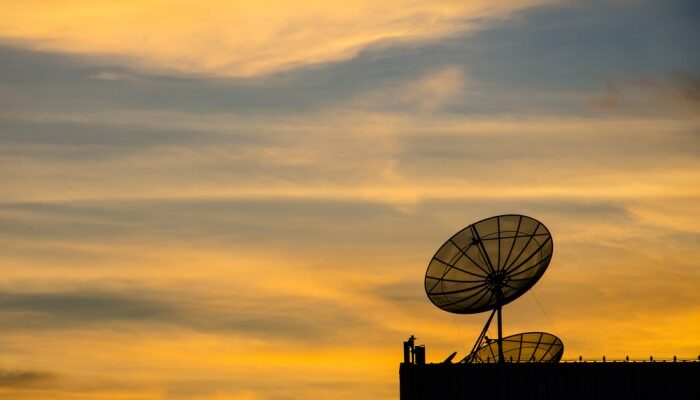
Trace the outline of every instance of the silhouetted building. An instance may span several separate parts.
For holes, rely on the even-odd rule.
[[[474,399],[493,400],[592,399],[700,399],[700,362],[695,361],[639,362],[602,362],[524,363],[507,363],[474,364],[464,363],[418,364],[402,363],[400,367],[400,400],[463,400]]]

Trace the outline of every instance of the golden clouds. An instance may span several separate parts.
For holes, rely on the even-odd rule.
[[[112,126],[120,132],[121,147],[108,146],[112,139],[95,136],[94,150],[103,152],[104,160],[93,157],[59,157],[62,152],[72,152],[76,145],[70,138],[54,147],[54,157],[38,160],[16,154],[4,168],[6,173],[25,177],[3,196],[12,201],[45,201],[175,199],[255,199],[344,200],[390,204],[399,208],[422,201],[501,198],[600,199],[692,198],[698,195],[697,175],[698,159],[685,151],[695,140],[684,133],[696,124],[692,121],[618,118],[597,120],[565,117],[533,120],[529,118],[491,119],[427,113],[414,116],[389,112],[379,113],[348,109],[269,117],[222,114],[199,115],[180,113],[146,112],[83,115],[47,114],[36,117],[44,123],[69,123],[74,131]],[[374,91],[350,102],[363,105],[378,99],[414,99],[429,109],[450,100],[454,92],[450,85],[460,87],[464,82],[458,69],[449,68],[387,91],[388,97]],[[132,125],[152,131],[185,129],[194,132],[190,138],[166,137],[156,145],[140,146],[145,134],[129,134]],[[239,135],[262,131],[270,135],[263,140]],[[29,144],[27,148],[42,152],[48,147]],[[17,116],[17,120],[34,123],[34,119]],[[364,154],[360,165],[353,154]]]
[[[505,308],[506,333],[547,329],[564,339],[568,357],[601,356],[696,355],[700,305],[697,235],[700,193],[695,79],[691,75],[674,84],[660,77],[641,85],[622,80],[591,107],[603,77],[625,71],[631,76],[665,68],[686,57],[658,57],[663,66],[646,65],[647,49],[624,51],[642,24],[602,28],[611,20],[599,5],[517,12],[537,2],[436,1],[285,2],[101,1],[7,1],[0,5],[0,88],[0,263],[3,273],[0,289],[1,336],[0,399],[227,399],[231,400],[396,398],[400,342],[414,333],[428,345],[428,361],[439,361],[456,349],[462,354],[483,325],[484,315],[452,316],[432,307],[422,289],[426,262],[441,242],[464,225],[490,215],[517,212],[540,218],[554,233],[555,259],[535,290],[548,318],[529,294]],[[602,47],[570,33],[628,32]],[[332,64],[277,75],[268,73],[328,62]]]
[[[523,0],[515,2],[461,1],[443,0],[426,3],[405,0],[345,2],[341,5],[328,1],[291,2],[274,0],[256,1],[166,1],[158,0],[136,1],[96,1],[73,0],[60,2],[42,1],[5,2],[1,7],[0,36],[5,42],[40,50],[64,52],[98,58],[109,58],[109,62],[154,71],[166,71],[188,74],[228,76],[251,76],[301,66],[349,58],[368,45],[383,41],[419,41],[433,39],[473,29],[475,20],[502,17],[513,11],[544,2],[540,0]]]

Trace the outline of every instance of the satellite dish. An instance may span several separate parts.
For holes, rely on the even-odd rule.
[[[477,313],[495,309],[507,304],[520,296],[535,284],[544,273],[552,257],[553,251],[553,244],[550,232],[542,223],[530,217],[512,214],[496,216],[482,220],[466,227],[447,240],[437,251],[430,262],[425,275],[425,290],[432,303],[445,311],[461,314]]]
[[[524,215],[508,214],[488,218],[470,225],[455,234],[439,248],[429,263],[425,277],[425,291],[431,302],[441,309],[452,313],[467,314],[492,311],[472,350],[461,362],[504,362],[511,357],[518,362],[558,362],[563,352],[563,344],[557,337],[546,333],[526,333],[502,338],[502,307],[519,297],[533,286],[545,272],[553,255],[553,243],[551,233],[540,221]],[[497,314],[498,340],[487,340],[486,333],[495,314]]]
[[[541,363],[558,363],[562,357],[564,348],[563,343],[559,338],[551,334],[543,332],[528,332],[513,335],[502,338],[502,352],[505,362],[524,363],[530,363],[534,362]],[[471,362],[476,363],[498,363],[500,359],[497,342],[494,340],[487,343],[481,347],[475,352]]]

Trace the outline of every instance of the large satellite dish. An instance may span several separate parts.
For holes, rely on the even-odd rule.
[[[547,228],[537,220],[523,215],[503,215],[485,219],[468,226],[457,233],[445,242],[434,255],[428,267],[425,278],[425,290],[430,300],[438,307],[446,311],[463,314],[476,313],[494,309],[504,305],[519,297],[535,284],[545,271],[553,254],[552,238]]]
[[[505,362],[523,363],[542,362],[550,362],[555,363],[560,361],[562,357],[564,348],[563,343],[559,338],[551,334],[543,332],[528,332],[513,335],[502,338],[503,354]],[[500,359],[496,340],[491,340],[477,350],[474,354],[472,362],[477,363],[498,363]]]
[[[546,333],[525,333],[502,338],[502,307],[519,297],[532,287],[546,271],[553,254],[553,243],[551,234],[544,224],[533,218],[523,215],[509,214],[491,217],[470,225],[455,234],[439,248],[429,263],[425,277],[425,291],[431,302],[442,310],[459,314],[467,314],[492,311],[470,354],[463,358],[464,362],[506,362],[506,354],[521,362],[523,355],[530,361],[543,362],[549,361],[558,362],[563,352],[563,344],[556,336]],[[497,314],[498,328],[498,339],[481,346],[495,313]],[[531,343],[532,335],[538,335],[544,342]]]

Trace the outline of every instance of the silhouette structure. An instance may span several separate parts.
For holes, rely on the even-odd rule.
[[[455,234],[440,247],[430,261],[425,276],[425,291],[431,302],[442,310],[459,314],[491,312],[471,351],[457,363],[453,362],[458,352],[451,353],[442,363],[426,364],[426,346],[416,345],[414,335],[404,342],[404,361],[400,367],[400,400],[505,399],[616,399],[667,398],[674,396],[700,395],[694,381],[700,378],[700,360],[677,360],[675,356],[672,362],[654,362],[653,358],[643,363],[627,360],[607,362],[604,356],[602,362],[560,362],[564,349],[563,342],[554,335],[543,332],[526,332],[503,337],[502,308],[530,289],[545,272],[553,256],[553,241],[549,230],[540,222],[528,216],[511,214],[488,218],[468,226]],[[498,339],[490,339],[485,335],[495,315],[497,317]]]
[[[446,311],[459,314],[467,314],[492,311],[471,352],[461,361],[486,363],[493,362],[559,362],[563,353],[563,342],[552,334],[535,332],[510,336],[505,343],[502,333],[502,307],[521,296],[536,283],[546,270],[553,255],[553,241],[549,230],[540,222],[530,217],[512,214],[491,217],[468,226],[451,237],[439,248],[429,263],[425,277],[425,289],[429,299],[438,307]],[[498,338],[482,345],[495,312],[497,316]],[[509,354],[506,358],[504,346]]]
[[[623,400],[660,399],[694,399],[699,397],[700,361],[674,362],[641,362],[602,362],[518,363],[496,363],[478,364],[472,363],[400,364],[400,400],[467,400],[471,399],[524,400],[572,399],[576,400],[607,399]]]

